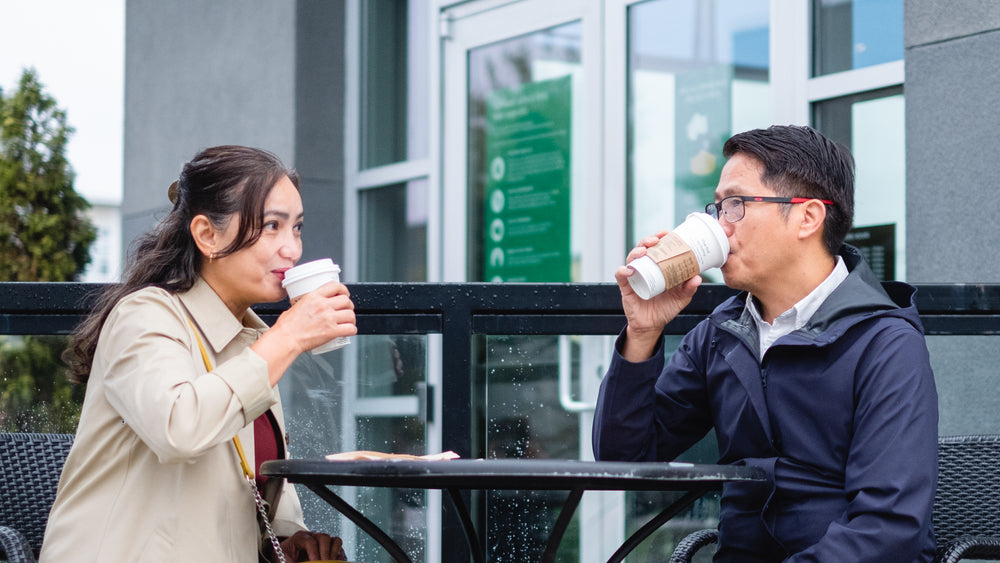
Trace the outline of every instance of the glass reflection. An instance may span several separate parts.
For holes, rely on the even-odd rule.
[[[406,98],[408,81],[407,50],[408,45],[407,12],[407,2],[387,2],[375,0],[366,0],[361,3],[362,36],[361,47],[361,68],[365,70],[362,75],[360,102],[360,156],[362,169],[405,160],[407,132]]]
[[[628,246],[645,235],[677,225],[690,212],[700,210],[713,196],[723,162],[721,146],[732,133],[769,125],[769,0],[657,0],[633,5],[628,12],[628,156]]]
[[[44,335],[0,335],[0,432],[75,433],[83,400],[85,386],[72,383],[66,378],[66,366],[60,357],[68,342],[68,336]]]
[[[856,166],[855,207],[854,228],[848,237],[848,242],[860,249],[879,278],[905,280],[906,218],[905,113],[905,100],[900,86],[822,101],[813,105],[814,125],[824,134],[850,148],[854,155]]]
[[[361,0],[358,4],[360,23],[360,37],[358,46],[360,62],[360,78],[358,107],[360,168],[365,169],[428,156],[428,149],[425,140],[429,130],[427,112],[429,44],[427,19],[431,12],[422,0]]]
[[[321,459],[328,453],[356,450],[371,450],[396,453],[426,454],[426,423],[421,412],[387,413],[381,416],[356,413],[374,402],[364,400],[370,397],[412,396],[422,392],[426,374],[426,335],[360,335],[352,338],[352,344],[346,348],[320,355],[304,354],[299,356],[279,383],[292,457],[299,459]],[[376,488],[355,489],[339,488],[339,493],[391,535],[417,562],[424,559],[427,523],[425,491]],[[311,529],[350,538],[352,560],[376,562],[390,560],[386,551],[319,497],[303,486],[297,486],[306,521]],[[341,368],[348,353],[356,358],[357,381],[355,393],[351,394],[344,383],[351,380]]]
[[[355,507],[391,536],[414,561],[424,561],[427,536],[426,491],[422,489],[373,488],[357,488]],[[358,449],[411,454],[426,454],[424,441],[425,429],[424,422],[414,417],[358,417]],[[358,530],[352,525],[352,532],[357,540],[357,553],[350,553],[352,560],[389,563],[393,560],[382,547],[365,533]]]
[[[358,396],[364,398],[415,395],[422,391],[422,385],[426,380],[426,340],[425,336],[403,335],[369,335],[358,341]]]
[[[559,338],[571,339],[570,358],[580,358],[580,348],[577,340],[571,337],[549,336],[490,336],[485,338],[486,410],[486,456],[490,458],[535,458],[578,459],[580,455],[579,420],[577,415],[560,408],[558,382],[560,365]],[[540,560],[550,533],[566,498],[565,491],[490,491],[484,496],[488,515],[487,544],[489,560],[506,561],[527,561]],[[579,517],[577,513],[558,550],[560,560],[577,561],[579,545]]]
[[[819,76],[903,59],[903,0],[813,0],[814,23],[813,76]]]
[[[574,281],[578,279],[578,265],[581,249],[576,248],[582,238],[574,231],[587,227],[571,223],[569,218],[583,203],[583,194],[576,179],[582,166],[580,159],[569,153],[583,143],[574,138],[585,130],[578,125],[582,116],[577,109],[582,100],[581,23],[573,22],[470,50],[468,58],[468,225],[469,231],[468,280],[485,280],[487,232],[486,219],[487,209],[508,212],[494,194],[487,208],[486,193],[488,185],[521,188],[527,193],[519,194],[520,215],[526,221],[517,226],[526,241],[514,250],[526,251],[542,266],[530,270],[531,279],[502,278],[506,281]],[[487,155],[503,142],[517,143],[525,158],[517,169],[527,175],[521,186],[505,186],[511,179],[510,168],[496,167],[496,154]],[[488,109],[511,101],[523,103],[517,111],[528,110],[505,119],[498,119],[499,112],[490,113]],[[503,231],[490,220],[493,249],[503,235],[508,242],[514,235],[514,227]],[[550,252],[536,252],[534,247],[549,245],[554,239],[561,242]],[[545,133],[524,138],[524,127],[530,125]],[[544,103],[525,103],[526,98],[552,95]],[[499,132],[490,129],[491,119],[508,127]],[[538,198],[549,198],[548,210],[542,210]],[[549,123],[547,113],[560,116]],[[561,243],[568,236],[568,244]]]
[[[404,183],[360,191],[361,230],[359,244],[360,252],[360,281],[389,281],[418,282],[427,280],[426,264],[427,260],[428,183],[425,178]]]

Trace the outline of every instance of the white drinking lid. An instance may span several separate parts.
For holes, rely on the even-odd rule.
[[[706,224],[713,235],[723,256],[723,264],[730,251],[729,240],[718,219],[713,218],[707,214],[701,212],[689,214],[689,217],[693,215]]]
[[[282,286],[285,287],[289,284],[319,273],[333,272],[339,274],[340,270],[339,266],[333,263],[332,259],[328,258],[323,258],[301,264],[285,272],[285,276],[282,282]]]

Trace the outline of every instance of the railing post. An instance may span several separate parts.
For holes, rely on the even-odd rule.
[[[443,286],[444,291],[452,290],[449,295],[440,295],[442,318],[442,391],[441,426],[443,451],[451,450],[467,459],[475,456],[471,429],[475,427],[472,408],[474,379],[472,356],[472,318],[473,312],[468,295],[454,290],[454,286]],[[468,547],[464,541],[455,541],[463,535],[462,521],[447,503],[443,503],[441,538],[442,561],[467,561],[469,557]],[[464,501],[475,510],[468,491],[463,491]]]

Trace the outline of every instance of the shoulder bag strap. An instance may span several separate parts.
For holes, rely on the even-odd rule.
[[[254,480],[254,473],[248,462],[237,434],[232,440],[239,458],[243,473],[253,493],[257,509],[265,528],[266,533],[274,551],[278,563],[286,563],[285,558],[278,539],[271,526],[263,498]],[[210,372],[213,368],[205,348],[196,328],[190,318],[186,319],[192,330],[199,347],[205,368]]]

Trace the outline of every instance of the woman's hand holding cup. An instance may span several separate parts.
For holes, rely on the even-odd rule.
[[[349,343],[349,337],[357,333],[353,302],[346,286],[339,282],[339,269],[328,259],[303,264],[308,273],[313,270],[309,276],[288,275],[295,273],[296,267],[286,271],[283,285],[288,292],[292,306],[281,314],[271,329],[267,331],[250,347],[268,363],[268,375],[271,386],[276,385],[293,361],[302,353],[310,349],[314,354],[338,348]]]
[[[333,339],[320,340],[316,343],[303,341],[304,349],[311,349],[314,355],[341,348],[350,342],[349,336],[357,333],[354,321],[353,304],[350,300],[347,288],[341,284],[339,279],[340,267],[327,258],[301,264],[286,271],[282,285],[288,293],[292,308],[286,313],[303,314],[308,316],[304,321],[315,320],[320,321],[318,328],[322,329],[323,321],[332,322]]]
[[[311,291],[294,299],[291,307],[279,317],[279,321],[274,328],[278,329],[280,324],[285,325],[295,336],[302,351],[309,350],[316,354],[340,348],[350,343],[350,336],[357,334],[354,305],[347,287],[338,281],[330,281]]]

